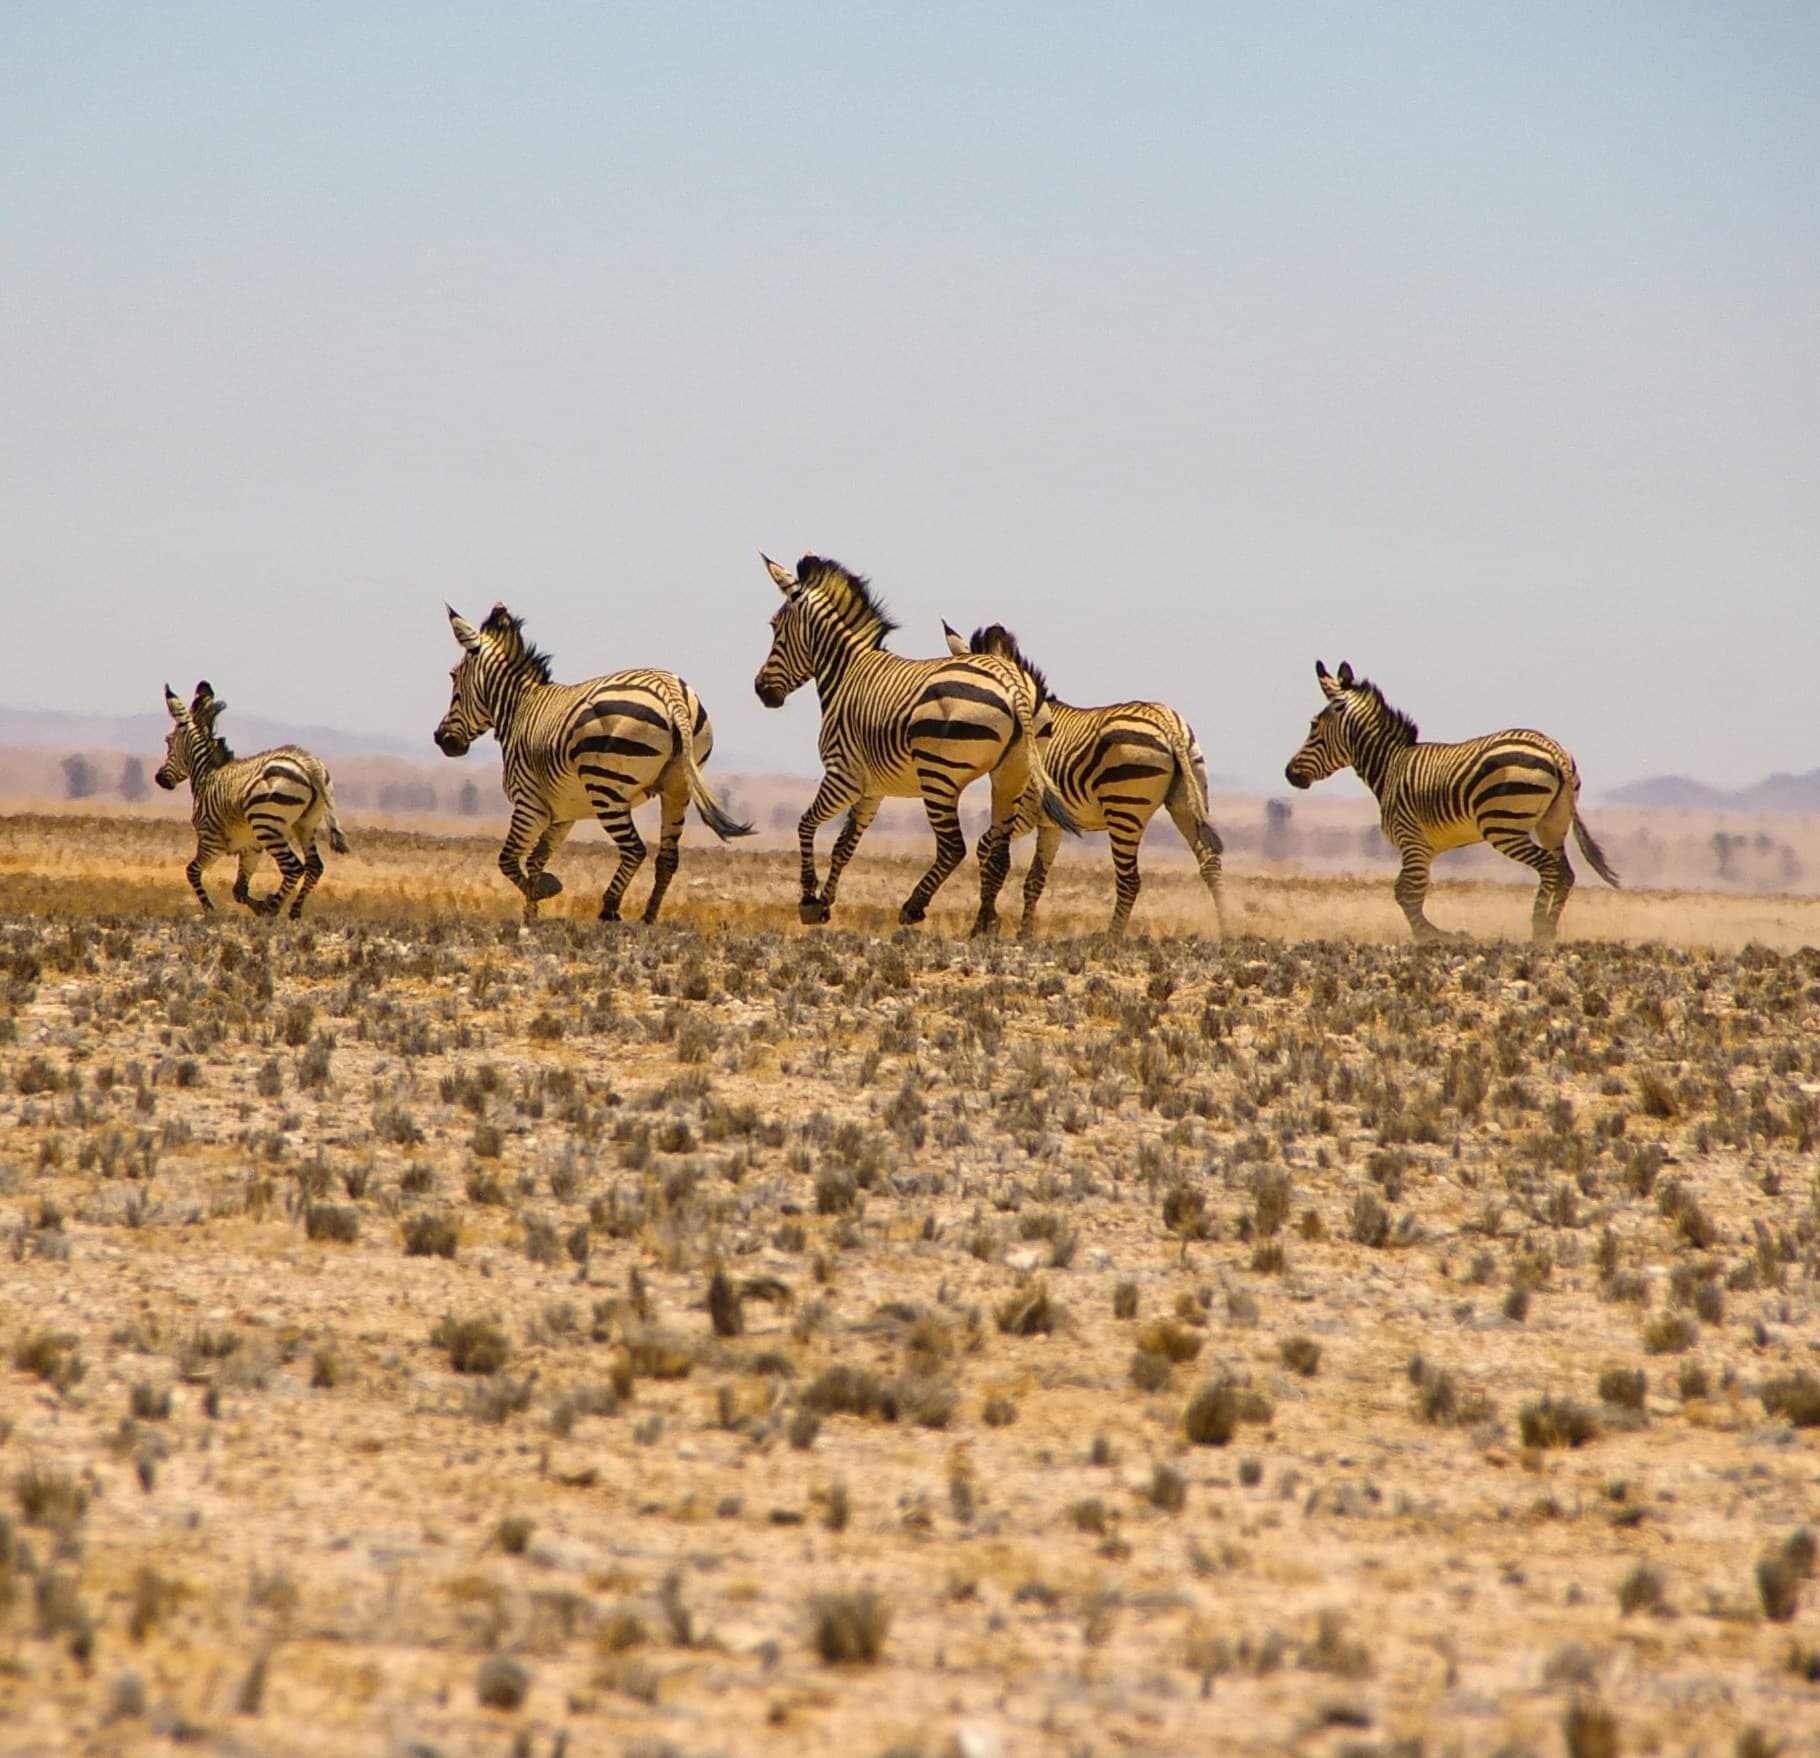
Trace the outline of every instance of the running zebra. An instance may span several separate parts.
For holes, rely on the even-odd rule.
[[[1620,882],[1576,811],[1580,780],[1574,760],[1560,744],[1533,730],[1515,729],[1456,744],[1419,744],[1416,723],[1388,705],[1379,689],[1343,663],[1335,677],[1317,660],[1316,675],[1329,704],[1313,718],[1307,739],[1286,767],[1286,780],[1302,789],[1350,765],[1378,799],[1383,831],[1402,856],[1395,894],[1419,942],[1465,937],[1438,930],[1423,914],[1431,861],[1436,853],[1482,841],[1540,875],[1531,918],[1536,943],[1551,944],[1575,877],[1563,848],[1570,827],[1594,871],[1614,888]]]
[[[1166,808],[1192,854],[1213,901],[1222,936],[1227,930],[1222,892],[1221,839],[1209,820],[1205,764],[1193,731],[1179,713],[1161,703],[1141,701],[1080,709],[1048,694],[1052,728],[1043,758],[1055,787],[1083,832],[1107,831],[1115,870],[1115,906],[1108,932],[1123,934],[1141,885],[1137,854],[1149,821],[1159,808]],[[1038,799],[1027,791],[1011,833],[1014,840],[1036,830],[1037,847],[1025,880],[1021,937],[1028,937],[1062,833],[1059,826],[1043,817]],[[1031,665],[1001,624],[976,630],[969,643],[944,622],[944,633],[952,654],[993,653],[1008,659],[1042,683],[1042,674]]]
[[[901,906],[900,922],[919,923],[935,893],[966,855],[956,804],[962,791],[982,774],[991,776],[992,818],[979,843],[981,893],[973,934],[993,932],[996,900],[1009,868],[1010,831],[1027,786],[1063,828],[1075,828],[1045,771],[1037,737],[1044,705],[1040,680],[997,654],[917,661],[884,651],[882,641],[895,627],[863,578],[813,554],[802,558],[795,575],[762,557],[785,602],[772,619],[773,643],[754,683],[761,702],[774,709],[812,677],[823,707],[819,747],[826,774],[799,825],[802,922],[828,921],[843,871],[885,797],[922,798],[937,842],[936,859]],[[845,808],[848,818],[834,846],[826,880],[818,889],[814,845],[817,828]]]
[[[635,806],[656,794],[662,799],[661,838],[644,922],[654,923],[678,862],[684,812],[692,801],[706,824],[722,839],[750,834],[751,827],[734,820],[711,793],[701,772],[714,744],[709,718],[691,687],[671,672],[643,669],[618,672],[574,685],[552,684],[549,658],[523,639],[522,622],[499,602],[478,629],[448,607],[449,621],[463,654],[452,669],[451,705],[433,735],[437,746],[450,757],[462,756],[487,730],[495,730],[502,749],[505,792],[512,805],[511,824],[497,864],[524,896],[524,919],[534,921],[540,900],[560,893],[561,881],[544,869],[579,819],[593,814],[619,849],[619,862],[601,902],[600,920],[617,921],[624,893],[648,851],[630,815]]]
[[[189,707],[165,685],[165,700],[173,725],[167,738],[166,757],[153,779],[169,791],[188,778],[192,788],[196,852],[186,869],[187,879],[206,912],[214,909],[203,882],[205,872],[226,853],[238,855],[238,873],[232,892],[234,900],[257,913],[276,915],[290,898],[290,916],[296,919],[325,868],[315,842],[318,826],[326,824],[330,848],[340,856],[350,852],[336,817],[329,772],[319,758],[290,744],[239,760],[214,729],[227,704],[202,680]],[[271,896],[256,898],[250,894],[250,878],[263,853],[271,855],[281,871],[281,887]]]

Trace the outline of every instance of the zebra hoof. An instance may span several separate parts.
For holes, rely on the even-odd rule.
[[[819,898],[803,899],[799,905],[799,920],[806,925],[819,925],[827,922],[831,914],[831,906]]]
[[[972,938],[992,937],[997,934],[999,925],[998,917],[982,915],[976,918],[969,931]]]
[[[540,901],[559,895],[563,889],[562,881],[552,873],[544,872],[538,876],[536,883],[536,896]]]
[[[901,925],[913,925],[920,924],[925,918],[925,908],[907,902],[900,909],[899,921]]]
[[[603,923],[619,923],[622,919],[618,906],[611,906],[603,904],[597,919]]]

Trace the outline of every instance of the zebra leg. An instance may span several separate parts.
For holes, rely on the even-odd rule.
[[[935,893],[965,858],[966,847],[958,818],[958,790],[944,780],[941,792],[925,794],[925,807],[937,844],[936,858],[900,909],[900,922],[906,924],[921,922]]]
[[[1553,942],[1559,917],[1575,881],[1571,867],[1562,851],[1547,848],[1533,841],[1527,832],[1512,830],[1494,830],[1487,833],[1485,841],[1504,856],[1530,868],[1538,874],[1538,886],[1532,909],[1532,938],[1536,944],[1547,945]]]
[[[995,823],[989,826],[980,839],[977,850],[981,873],[979,910],[969,933],[974,936],[988,935],[997,932],[996,900],[1009,873],[1011,837],[1010,828]]]
[[[524,921],[536,920],[539,887],[531,882],[524,871],[524,859],[542,840],[549,826],[548,816],[540,807],[515,801],[507,837],[497,858],[500,871],[520,892],[524,899]]]
[[[1009,873],[1012,843],[1025,822],[1023,811],[1031,777],[1029,747],[1021,740],[1014,740],[990,775],[991,815],[989,827],[979,840],[980,898],[978,913],[969,933],[976,936],[997,932],[996,901]]]
[[[1060,826],[1045,818],[1038,826],[1036,845],[1023,887],[1023,913],[1018,936],[1026,940],[1033,935],[1036,908],[1044,891],[1048,875],[1061,840],[1062,832]]]
[[[223,851],[207,847],[199,842],[195,855],[185,869],[187,880],[205,912],[213,912],[215,908],[204,886],[203,877],[208,867],[212,866]]]
[[[853,804],[832,850],[829,870],[819,898],[822,913],[819,919],[825,922],[832,913],[841,876],[882,804],[882,796],[863,796]]]
[[[690,797],[685,774],[679,774],[674,784],[662,794],[660,843],[654,869],[653,887],[642,918],[646,924],[655,923],[665,895],[679,864],[679,845]]]
[[[562,892],[562,883],[560,879],[544,870],[547,863],[559,849],[572,829],[572,822],[553,823],[546,828],[526,858],[524,866],[526,883],[539,902]]]
[[[324,863],[313,838],[305,850],[303,878],[299,889],[291,904],[289,913],[292,920],[301,917],[304,903],[317,884],[324,870]]]
[[[619,921],[622,901],[632,879],[646,858],[647,848],[632,819],[630,802],[623,800],[596,803],[597,814],[608,835],[619,849],[619,862],[602,898],[599,919],[604,922]]]
[[[1124,934],[1141,885],[1138,854],[1144,827],[1142,822],[1134,823],[1123,811],[1107,813],[1108,832],[1115,875],[1115,907],[1107,932],[1116,937]]]
[[[258,849],[240,851],[238,858],[238,870],[232,893],[234,901],[251,910],[256,910],[258,906],[250,894],[250,879],[260,857]]]
[[[1423,912],[1433,854],[1425,845],[1405,846],[1401,851],[1402,863],[1394,889],[1396,898],[1406,917],[1417,942],[1426,944],[1444,941],[1452,937],[1429,921]]]
[[[255,906],[261,914],[278,915],[289,900],[293,891],[306,876],[306,864],[301,854],[293,847],[285,830],[275,827],[256,827],[255,834],[266,853],[270,854],[280,870],[281,882],[277,890],[267,898],[255,900]]]
[[[838,780],[831,774],[825,774],[814,798],[799,821],[798,831],[799,839],[801,891],[798,916],[804,924],[820,924],[828,919],[831,900],[820,895],[815,864],[815,838],[819,827],[849,805],[858,806],[861,797],[847,784]],[[846,853],[849,857],[859,838],[859,831],[854,831]]]
[[[1211,824],[1198,820],[1196,813],[1184,806],[1179,807],[1173,800],[1167,804],[1172,820],[1196,859],[1200,876],[1212,898],[1222,939],[1229,937],[1222,887],[1222,842]]]

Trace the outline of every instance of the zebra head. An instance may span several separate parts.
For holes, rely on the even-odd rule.
[[[1323,663],[1316,660],[1316,676],[1328,704],[1312,719],[1307,738],[1285,768],[1286,781],[1301,790],[1329,777],[1353,761],[1348,712],[1356,680],[1350,664],[1343,661],[1336,676],[1328,673]]]
[[[813,675],[814,646],[811,614],[803,581],[761,553],[761,560],[786,601],[771,618],[772,640],[770,650],[754,681],[755,692],[767,708],[780,708],[789,695]]]
[[[216,697],[207,681],[200,681],[189,707],[165,685],[164,690],[167,709],[174,724],[167,736],[165,759],[153,778],[162,789],[173,790],[185,780],[206,774],[230,759],[232,753],[214,731],[214,723],[228,704]]]
[[[434,732],[434,743],[446,755],[457,758],[466,754],[475,740],[491,728],[492,722],[481,687],[483,640],[479,631],[449,605],[444,604],[453,633],[463,651],[462,656],[451,669],[452,690],[449,706]]]
[[[445,604],[453,633],[464,652],[451,671],[452,687],[450,705],[433,736],[437,746],[446,756],[462,757],[479,737],[498,726],[502,712],[508,715],[525,686],[551,682],[551,662],[547,656],[524,640],[521,618],[512,615],[503,602],[497,602],[478,630]]]

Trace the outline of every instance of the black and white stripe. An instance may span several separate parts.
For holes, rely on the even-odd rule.
[[[1051,721],[1044,739],[1044,763],[1055,788],[1082,832],[1107,831],[1115,873],[1115,906],[1108,930],[1115,935],[1125,931],[1141,884],[1137,854],[1148,824],[1159,808],[1166,809],[1193,856],[1214,904],[1222,935],[1226,930],[1221,868],[1222,842],[1209,819],[1205,764],[1193,730],[1178,712],[1161,703],[1141,700],[1084,709],[1064,702],[1050,693],[1046,698]],[[1016,818],[1013,839],[1036,831],[1038,844],[1025,880],[1021,934],[1028,937],[1061,836],[1060,827],[1042,813],[1039,800],[1027,793]],[[1041,679],[1001,624],[976,630],[969,642],[944,623],[951,653],[996,653]]]
[[[214,727],[225,706],[206,681],[199,683],[189,708],[165,685],[165,700],[173,725],[167,739],[166,758],[153,779],[168,791],[188,779],[192,788],[196,851],[185,873],[205,911],[214,908],[202,881],[207,870],[226,853],[237,854],[239,867],[232,894],[235,900],[258,913],[277,914],[289,899],[291,917],[296,918],[324,869],[315,839],[319,826],[326,826],[331,849],[345,855],[349,848],[337,822],[329,773],[321,761],[297,746],[285,746],[237,760]],[[249,880],[262,854],[270,854],[282,873],[279,890],[266,898],[253,898]]]
[[[570,686],[551,683],[549,659],[523,639],[521,622],[498,603],[478,630],[449,608],[450,624],[463,652],[453,670],[450,708],[436,729],[435,742],[446,755],[460,756],[489,729],[496,733],[502,749],[505,791],[513,809],[510,827],[498,859],[501,870],[523,894],[525,920],[535,919],[538,902],[561,891],[561,882],[544,868],[579,819],[594,815],[618,847],[620,860],[601,902],[600,920],[618,920],[625,891],[648,851],[630,816],[635,805],[656,794],[662,801],[660,844],[644,921],[655,921],[678,862],[682,824],[689,803],[722,839],[750,834],[750,826],[735,821],[709,790],[701,770],[714,746],[709,718],[691,687],[670,671],[625,670]]]
[[[937,842],[936,858],[900,908],[901,922],[922,921],[931,899],[966,854],[956,805],[962,790],[981,776],[991,777],[992,821],[980,840],[981,893],[973,933],[993,931],[996,899],[1008,871],[1010,833],[1027,786],[1065,829],[1075,825],[1049,782],[1036,736],[1042,705],[1040,684],[1016,664],[993,654],[917,661],[887,652],[881,644],[894,625],[863,579],[830,560],[805,555],[794,574],[763,558],[785,601],[772,619],[772,647],[754,682],[765,705],[775,707],[813,677],[823,710],[818,748],[826,771],[815,798],[800,820],[801,919],[811,924],[829,919],[844,868],[885,798],[922,798]],[[817,828],[845,808],[849,816],[835,844],[826,881],[818,886],[814,848]]]
[[[1303,789],[1350,765],[1379,800],[1383,830],[1403,858],[1394,892],[1418,941],[1447,938],[1423,914],[1431,862],[1436,853],[1482,841],[1540,875],[1532,916],[1532,934],[1538,943],[1552,943],[1575,875],[1563,848],[1570,828],[1593,869],[1611,886],[1620,883],[1576,811],[1580,780],[1573,758],[1559,743],[1534,730],[1514,729],[1460,743],[1420,744],[1416,723],[1387,704],[1380,690],[1343,663],[1335,677],[1317,660],[1316,674],[1328,704],[1312,721],[1307,739],[1285,768],[1289,783]]]

